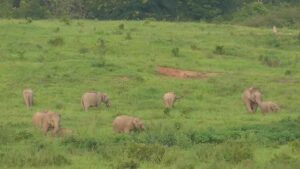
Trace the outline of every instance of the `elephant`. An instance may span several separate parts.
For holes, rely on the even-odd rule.
[[[242,95],[242,98],[246,107],[248,112],[251,113],[252,113],[256,112],[258,105],[259,102],[262,102],[262,94],[259,89],[258,89],[254,87],[251,87],[245,90],[244,91]]]
[[[181,98],[182,97],[175,96],[177,95],[173,92],[167,92],[166,94],[165,92],[163,99],[164,99],[164,103],[166,108],[172,108],[174,105],[175,101]]]
[[[60,129],[60,124],[61,118],[60,114],[54,112],[48,111],[44,112],[38,112],[34,114],[32,120],[33,124],[42,129],[44,133],[45,134],[47,134],[50,130],[52,135],[56,135]]]
[[[275,103],[271,101],[261,101],[263,102],[259,102],[258,105],[260,108],[262,112],[263,113],[276,112],[280,110],[280,107]]]
[[[32,106],[33,104],[33,91],[30,89],[26,89],[24,90],[23,91],[23,98],[25,103],[28,108]]]
[[[144,130],[145,128],[144,122],[139,119],[140,118],[124,115],[120,115],[122,116],[117,116],[114,120],[112,124],[113,126],[114,131],[118,133],[127,133],[138,130]]]
[[[94,106],[92,107],[97,107],[102,103],[100,102],[104,102],[108,108],[109,106],[110,108],[111,104],[110,100],[107,94],[106,93],[94,92],[87,92],[83,94],[81,101],[84,111],[88,111],[88,108]]]

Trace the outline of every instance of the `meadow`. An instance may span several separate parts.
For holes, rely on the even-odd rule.
[[[299,30],[285,28],[279,29],[277,34],[273,34],[271,28],[257,28],[220,24],[211,24],[199,22],[161,22],[149,20],[141,21],[53,20],[3,20],[0,25],[0,168],[81,168],[126,169],[250,169],[294,169],[300,167],[300,38]],[[60,113],[62,117],[62,126],[74,130],[74,135],[67,137],[56,137],[46,136],[31,124],[31,117],[36,111],[52,110]],[[281,108],[280,112],[264,115],[259,111],[254,114],[247,113],[241,98],[243,90],[253,85],[261,89],[265,100],[271,100],[279,104]],[[134,115],[144,120],[147,129],[143,132],[132,133],[127,135],[114,133],[111,124],[113,119],[120,114]],[[82,94],[88,91],[99,91],[108,93],[112,102],[112,108],[107,108],[103,105],[98,108],[91,108],[88,112],[84,112],[80,103]],[[157,66],[162,66],[202,72],[215,72],[217,76],[201,79],[183,79],[165,76],[158,73]],[[175,103],[175,107],[169,112],[164,111],[163,93],[173,91],[184,98]],[[35,94],[35,106],[27,110],[22,99],[23,88],[32,88]]]

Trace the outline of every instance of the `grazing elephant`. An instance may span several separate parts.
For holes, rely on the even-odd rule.
[[[28,108],[32,106],[33,104],[33,91],[30,89],[26,89],[24,90],[23,91],[23,98],[25,103]]]
[[[113,126],[114,131],[118,133],[128,133],[132,131],[139,130],[144,130],[145,128],[144,124],[139,118],[130,116],[122,115],[115,118],[112,124]]]
[[[111,104],[110,100],[107,94],[106,93],[92,92],[86,92],[88,93],[84,93],[82,97],[81,101],[84,111],[87,111],[89,107],[98,107],[101,103],[101,102],[105,103],[108,108],[109,106],[110,108]]]
[[[258,106],[258,102],[261,102],[262,100],[262,94],[258,89],[254,87],[251,87],[247,89],[243,92],[242,98],[244,102],[248,112],[252,113],[256,112]]]
[[[275,103],[271,101],[261,101],[263,102],[259,102],[258,104],[262,112],[263,113],[276,112],[280,110],[279,106]]]
[[[57,134],[60,129],[60,124],[61,118],[60,114],[54,112],[48,111],[46,112],[38,112],[34,114],[32,120],[33,124],[34,124],[38,127],[43,129],[44,134],[47,134],[50,130],[52,134],[53,135]]]
[[[164,99],[164,103],[166,108],[172,108],[176,100],[180,99],[182,97],[175,96],[177,95],[173,92],[167,92],[166,94],[165,92],[163,99]]]

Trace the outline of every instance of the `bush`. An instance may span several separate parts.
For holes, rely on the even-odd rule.
[[[261,62],[261,63],[270,67],[278,67],[282,65],[281,60],[275,56],[271,57],[272,56],[264,56],[260,55],[259,58],[259,59]]]
[[[244,141],[228,141],[230,142],[226,142],[219,152],[221,154],[225,160],[234,163],[239,163],[244,160],[251,159],[253,159],[254,154],[253,151],[253,147],[249,144]]]
[[[225,54],[224,47],[225,46],[216,46],[214,52],[216,54],[221,55]]]
[[[163,146],[156,144],[147,144],[149,145],[143,144],[133,144],[131,145],[130,145],[127,151],[128,157],[131,158],[136,159],[140,161],[149,161],[153,162],[158,163],[161,161],[164,156],[165,152],[165,148]]]
[[[127,40],[131,40],[132,38],[131,33],[127,33],[125,39]]]
[[[178,57],[179,57],[179,48],[177,46],[175,49],[174,47],[171,51],[173,56]]]
[[[117,163],[113,168],[118,169],[138,169],[139,167],[139,163],[136,161],[130,159],[128,160],[122,160],[122,161]]]
[[[125,25],[123,23],[118,26],[118,27],[120,30],[124,30],[125,29]]]
[[[55,38],[48,40],[48,44],[52,45],[53,46],[57,46],[55,47],[60,46],[64,45],[64,39],[61,37],[55,37]]]
[[[86,138],[82,139],[78,138],[71,136],[73,137],[67,137],[62,140],[61,144],[65,146],[71,146],[73,148],[84,149],[88,151],[97,152],[100,150],[101,150],[102,143],[98,140],[94,138]]]

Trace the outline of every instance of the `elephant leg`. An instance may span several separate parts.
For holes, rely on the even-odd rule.
[[[250,101],[246,101],[245,104],[247,109],[249,113],[252,113],[253,111],[251,106],[251,102]]]
[[[253,102],[251,102],[251,108],[253,112],[253,113],[257,111],[258,104]]]
[[[43,129],[44,134],[48,134],[47,133],[49,129],[49,124],[46,122],[44,122],[42,127]]]

